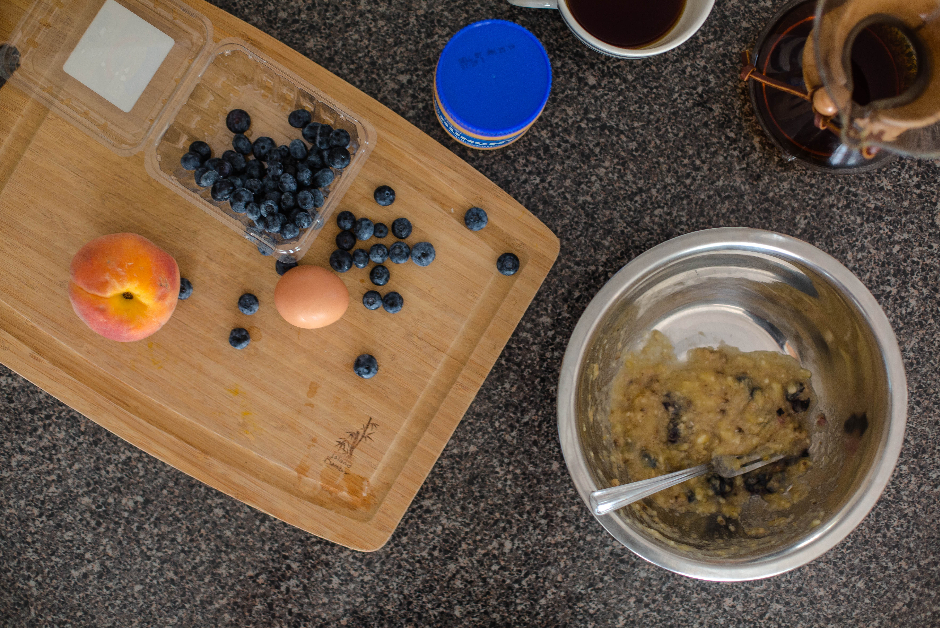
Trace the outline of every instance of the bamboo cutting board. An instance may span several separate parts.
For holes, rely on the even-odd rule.
[[[358,550],[375,551],[390,537],[560,252],[558,239],[528,211],[476,171],[387,108],[265,34],[198,0],[189,4],[212,21],[214,41],[234,37],[244,40],[370,122],[377,129],[377,144],[338,208],[388,224],[403,215],[415,225],[408,242],[430,241],[438,251],[430,267],[391,264],[392,281],[379,291],[397,290],[406,303],[399,314],[365,310],[361,295],[372,287],[365,268],[339,275],[350,290],[351,306],[341,321],[322,330],[302,330],[285,323],[273,308],[274,260],[146,174],[143,155],[120,157],[7,84],[0,95],[0,361],[120,437],[199,480],[303,530]],[[172,319],[155,335],[135,343],[116,343],[95,335],[73,313],[67,295],[69,261],[81,246],[99,235],[124,231],[140,233],[171,253],[194,286],[193,297],[179,303]],[[327,266],[338,228],[331,220],[301,263]],[[352,372],[352,360],[361,353],[373,353],[381,366],[375,379],[361,380]],[[475,205],[489,213],[489,226],[475,234],[463,227],[463,213]],[[521,260],[521,270],[510,278],[494,269],[498,255],[513,251]],[[240,314],[235,302],[246,291],[258,296],[262,307],[253,317]],[[383,209],[371,199],[374,188],[390,184],[397,192],[395,204]],[[247,327],[253,340],[242,352],[227,345],[233,327]],[[0,34],[8,34],[15,24],[0,21]]]

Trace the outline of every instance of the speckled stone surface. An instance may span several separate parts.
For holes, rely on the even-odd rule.
[[[0,620],[1,626],[491,626],[940,626],[940,364],[940,210],[937,163],[902,159],[877,172],[839,179],[812,173],[784,161],[760,134],[738,74],[739,52],[749,46],[776,7],[766,0],[720,0],[700,33],[680,49],[646,61],[619,61],[598,56],[574,40],[556,12],[519,9],[502,2],[222,0],[219,6],[293,47],[391,108],[462,157],[540,217],[563,241],[559,260],[389,543],[376,553],[360,554],[312,537],[199,483],[120,440],[0,366]],[[887,312],[903,351],[910,393],[909,424],[898,468],[874,510],[848,538],[815,562],[779,577],[752,583],[722,584],[694,581],[646,564],[601,530],[574,491],[557,443],[554,396],[567,338],[590,299],[613,273],[642,251],[677,235],[704,228],[731,225],[771,229],[806,240],[839,259],[867,285]],[[542,118],[522,140],[498,152],[474,152],[449,141],[433,116],[431,85],[436,58],[448,38],[465,24],[484,18],[511,19],[529,28],[545,44],[555,71],[552,94]]]

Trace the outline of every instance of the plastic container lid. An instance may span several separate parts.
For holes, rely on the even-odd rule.
[[[536,120],[546,104],[551,88],[551,65],[545,49],[536,37],[522,26],[503,20],[485,20],[468,25],[453,36],[442,52],[436,70],[435,87],[439,101],[446,114],[465,131],[482,137],[495,138],[521,133]]]

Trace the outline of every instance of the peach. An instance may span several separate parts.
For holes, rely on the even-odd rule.
[[[139,340],[156,332],[170,319],[178,301],[180,282],[178,265],[172,256],[144,237],[129,232],[102,236],[84,245],[74,256],[70,265],[69,297],[74,311],[93,331],[109,339],[124,342]]]

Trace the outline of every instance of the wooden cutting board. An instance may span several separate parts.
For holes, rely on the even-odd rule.
[[[115,434],[191,476],[299,528],[357,550],[376,550],[390,537],[560,252],[558,239],[528,211],[476,171],[387,108],[270,37],[199,0],[189,4],[212,21],[214,40],[241,38],[373,124],[377,131],[377,144],[338,208],[388,224],[403,215],[416,227],[408,242],[433,242],[438,256],[430,267],[391,264],[392,281],[383,289],[401,292],[406,305],[398,315],[364,309],[361,295],[372,286],[365,268],[340,275],[352,294],[350,307],[342,321],[321,330],[302,330],[285,323],[273,308],[274,260],[146,174],[143,156],[120,157],[7,84],[0,97],[0,361]],[[76,250],[98,235],[126,231],[140,233],[173,254],[195,290],[159,333],[136,343],[119,344],[95,335],[73,313],[67,295],[68,265]],[[332,220],[301,262],[326,266],[338,228]],[[373,353],[381,368],[375,379],[362,380],[352,372],[353,359],[361,353]],[[471,205],[486,208],[490,224],[478,233],[463,226],[463,214]],[[497,273],[494,262],[504,252],[516,253],[522,269],[510,278]],[[382,209],[371,199],[374,188],[388,183],[398,192],[394,205]],[[228,346],[228,333],[235,326],[249,329],[252,343],[241,352]],[[258,296],[262,308],[252,317],[239,313],[235,302],[246,291]],[[8,34],[15,24],[0,21],[0,35]]]

